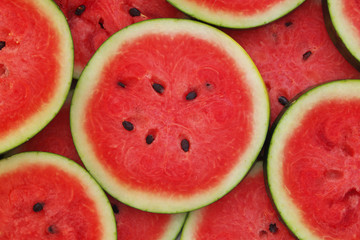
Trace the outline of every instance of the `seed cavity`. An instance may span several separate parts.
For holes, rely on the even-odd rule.
[[[290,20],[289,22],[286,22],[285,25],[287,27],[291,26],[293,24]]]
[[[276,223],[272,223],[270,224],[269,225],[269,231],[274,234],[275,233],[278,231],[278,226],[277,228]]]
[[[130,8],[129,10],[129,14],[133,17],[140,16],[141,14],[141,12],[136,8]]]
[[[160,85],[162,84],[157,83],[153,83],[152,86],[153,88],[157,93],[162,94],[164,91],[164,86]]]
[[[52,225],[48,227],[48,231],[50,234],[54,234],[57,233],[57,229],[55,225]]]
[[[307,52],[303,54],[303,60],[306,61],[312,54],[312,52],[311,51],[307,51]]]
[[[191,101],[189,100],[193,100],[197,97],[197,93],[194,91],[189,92],[186,96],[186,100]]]
[[[75,15],[79,16],[84,12],[86,8],[85,5],[80,5],[80,7],[79,5],[75,11]]]
[[[119,209],[117,205],[113,204],[112,207],[114,213],[117,214],[119,213]]]
[[[266,237],[267,235],[267,231],[263,230],[262,230],[260,231],[259,232],[259,237]]]
[[[289,102],[287,98],[283,96],[280,96],[278,99],[279,103],[284,106],[285,106],[289,104]]]
[[[43,203],[37,202],[39,203],[34,204],[33,209],[34,212],[39,212],[43,210],[44,203]]]
[[[6,42],[4,41],[0,41],[0,50],[1,50],[6,46]]]
[[[150,134],[146,136],[146,142],[147,144],[151,144],[155,139],[153,135],[151,134]]]
[[[123,88],[127,87],[126,86],[124,83],[119,81],[118,83],[117,81],[117,85]]]
[[[100,18],[98,24],[99,22],[99,24],[102,29],[106,29],[104,27],[104,19],[102,18]]]
[[[123,121],[122,124],[125,129],[129,131],[132,131],[134,128],[134,126],[131,122],[127,121]]]
[[[184,152],[188,152],[189,150],[190,144],[188,140],[187,139],[183,139],[181,142],[181,147]]]

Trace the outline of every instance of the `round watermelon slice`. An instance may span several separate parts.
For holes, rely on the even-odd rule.
[[[140,21],[155,18],[183,18],[186,16],[164,0],[54,0],[65,14],[69,24],[73,38],[74,44],[75,59],[74,72],[74,78],[78,79],[83,69],[91,57],[102,43],[113,34],[117,31],[127,26]]]
[[[72,239],[105,240],[116,239],[116,228],[114,216],[106,195],[90,175],[82,168],[73,162],[61,156],[55,154],[39,152],[28,152],[15,155],[9,158],[0,161],[0,199],[2,206],[0,213],[0,239]]]
[[[73,68],[73,48],[70,31],[65,18],[61,12],[51,0],[13,0],[11,1],[0,1],[0,93],[0,154],[22,143],[41,130],[57,113],[65,100],[71,84]]]
[[[294,239],[283,224],[279,220],[265,189],[263,170],[263,163],[260,161],[255,164],[253,168],[241,183],[228,194],[216,202],[198,210],[191,212],[186,221],[181,238],[181,240],[204,240],[235,239]]]
[[[333,44],[326,30],[322,10],[322,5],[320,0],[307,0],[293,12],[276,21],[265,26],[254,29],[240,30],[233,30],[223,29],[233,38],[247,51],[260,71],[268,90],[271,104],[271,122],[273,122],[277,116],[290,99],[308,87],[325,82],[334,80],[343,79],[360,78],[360,73],[351,64],[346,61]]]
[[[233,28],[250,28],[263,25],[273,21],[287,14],[304,2],[306,0],[239,0],[225,1],[203,0],[166,0],[179,9],[187,14],[205,22],[219,26]]]
[[[74,92],[70,116],[72,133],[76,147],[82,160],[87,168],[108,193],[123,202],[141,210],[165,213],[185,212],[209,204],[229,192],[245,175],[255,160],[263,144],[268,127],[269,117],[269,105],[265,86],[254,64],[242,48],[234,41],[222,32],[207,25],[190,20],[170,19],[147,20],[130,26],[114,35],[98,50],[85,69]]]
[[[323,0],[324,7],[323,8],[326,25],[330,36],[336,46],[347,60],[356,68],[360,71],[360,22],[359,15],[360,7],[358,1],[354,0],[335,0],[329,1]]]
[[[300,239],[360,239],[360,233],[360,196],[359,153],[360,145],[359,141],[360,129],[360,80],[343,80],[327,83],[312,89],[299,97],[283,114],[274,130],[270,143],[267,161],[267,179],[272,198],[282,218],[292,232]]]

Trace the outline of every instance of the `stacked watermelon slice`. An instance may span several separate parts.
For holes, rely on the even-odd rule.
[[[0,239],[176,239],[360,239],[360,204],[358,142],[360,134],[359,96],[360,88],[359,55],[359,28],[357,13],[360,9],[355,0],[305,0],[242,1],[172,0],[32,0],[5,0],[0,2],[0,149],[4,159],[0,161],[0,198],[4,208],[0,212]]]

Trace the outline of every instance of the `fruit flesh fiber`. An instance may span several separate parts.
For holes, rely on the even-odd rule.
[[[273,122],[284,106],[278,102],[279,97],[283,96],[289,100],[308,87],[328,81],[343,79],[360,78],[360,73],[346,61],[333,44],[326,30],[323,17],[321,1],[317,0],[307,0],[293,12],[278,20],[262,27],[246,30],[224,30],[231,36],[248,52],[258,68],[263,78],[269,92],[271,111],[271,122]]]
[[[284,171],[283,175],[285,186],[291,193],[291,197],[302,213],[307,225],[321,236],[327,236],[327,239],[359,239],[360,235],[359,229],[360,223],[359,219],[360,201],[360,180],[358,172],[360,167],[357,157],[360,146],[358,139],[359,134],[360,105],[358,100],[337,100],[327,101],[318,105],[306,114],[299,127],[292,134],[284,149]]]
[[[210,188],[218,183],[232,168],[236,164],[241,153],[245,149],[253,131],[250,118],[253,111],[250,92],[244,82],[244,75],[234,65],[233,60],[208,42],[185,34],[170,38],[157,33],[154,37],[150,33],[133,43],[128,43],[117,57],[108,61],[118,64],[108,64],[102,74],[102,79],[98,85],[87,106],[86,131],[89,135],[98,158],[107,166],[115,177],[121,179],[135,189],[148,188],[150,192],[176,193],[184,196]],[[191,149],[186,153],[180,148],[181,139],[189,139]],[[154,82],[160,83],[166,88],[163,94],[158,93],[151,87]],[[132,122],[135,126],[133,131],[128,131],[120,124],[125,120]],[[197,91],[197,98],[188,102],[184,97],[192,91]],[[151,144],[146,144],[145,139],[149,133],[155,134],[155,141]],[[118,86],[118,80],[125,84],[125,88]],[[228,68],[223,68],[224,63]]]

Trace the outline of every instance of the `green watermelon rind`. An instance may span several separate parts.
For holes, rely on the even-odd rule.
[[[330,37],[334,44],[347,61],[353,65],[356,69],[360,71],[360,38],[354,29],[355,28],[352,23],[348,20],[348,16],[342,11],[343,5],[344,0],[323,0],[323,9],[326,26]]]
[[[105,193],[100,186],[90,174],[82,167],[72,160],[57,154],[45,152],[23,152],[4,159],[0,160],[0,176],[12,172],[16,172],[16,170],[24,169],[28,166],[39,165],[48,165],[53,166],[63,171],[78,180],[85,189],[89,197],[94,200],[96,207],[94,210],[97,210],[102,228],[103,235],[102,240],[117,240],[117,233],[116,222],[111,205]]]
[[[172,217],[172,219],[169,226],[166,227],[166,231],[165,232],[158,240],[175,240],[181,231],[185,221],[188,215],[188,213],[179,213],[177,214],[172,214],[171,219]]]
[[[84,164],[89,171],[98,181],[107,192],[120,201],[130,206],[145,211],[161,213],[175,213],[186,212],[202,207],[211,203],[222,197],[237,185],[247,173],[259,154],[265,139],[269,124],[270,112],[269,100],[266,87],[255,65],[242,47],[230,37],[221,31],[213,27],[193,20],[177,19],[152,19],[131,25],[121,30],[109,38],[96,52],[84,70],[81,76],[74,93],[70,115],[70,124],[75,146]],[[117,183],[101,164],[98,163],[85,132],[81,125],[85,114],[83,108],[90,94],[89,93],[97,84],[96,79],[99,79],[100,73],[97,69],[101,69],[106,63],[106,59],[116,53],[115,48],[121,44],[121,41],[127,41],[132,38],[137,37],[148,32],[155,32],[162,28],[165,33],[172,33],[180,29],[207,40],[214,40],[218,46],[223,48],[238,62],[241,69],[248,69],[247,78],[252,80],[248,82],[253,91],[254,109],[254,139],[246,153],[243,156],[243,161],[229,173],[220,185],[205,194],[200,194],[184,199],[166,196],[154,193],[145,193]]]
[[[190,212],[185,222],[181,236],[180,240],[193,240],[197,238],[195,236],[198,226],[201,222],[203,214],[206,210],[206,206],[205,208],[198,209],[194,211]],[[260,173],[261,172],[263,168],[263,162],[261,161],[257,161],[252,167],[251,169],[246,176],[249,177],[253,177]]]
[[[25,142],[42,130],[55,116],[58,113],[66,99],[68,93],[70,89],[73,74],[74,54],[73,45],[71,33],[65,17],[56,4],[50,0],[36,1],[38,0],[32,0],[43,12],[59,31],[61,39],[61,48],[63,49],[62,56],[60,53],[57,58],[63,69],[60,70],[61,74],[58,88],[54,90],[54,96],[48,104],[47,104],[35,114],[25,121],[22,125],[0,140],[0,153],[3,153]]]
[[[298,127],[308,110],[323,100],[334,99],[344,100],[348,97],[352,97],[360,99],[360,79],[346,79],[328,82],[314,87],[310,89],[294,99],[277,121],[275,128],[273,130],[268,148],[267,158],[265,163],[266,185],[273,203],[283,222],[294,235],[300,239],[324,239],[310,230],[311,226],[306,226],[306,219],[303,219],[300,210],[296,208],[296,204],[292,201],[288,190],[286,190],[282,182],[282,152],[290,134],[292,129]]]
[[[263,13],[255,14],[251,16],[247,16],[240,12],[237,14],[232,14],[226,11],[217,10],[217,12],[209,10],[202,5],[198,5],[195,0],[166,0],[171,4],[188,15],[205,22],[214,25],[222,27],[231,28],[237,28],[241,29],[252,28],[264,25],[276,20],[284,16],[289,13],[302,4],[306,0],[286,0],[267,11]]]

